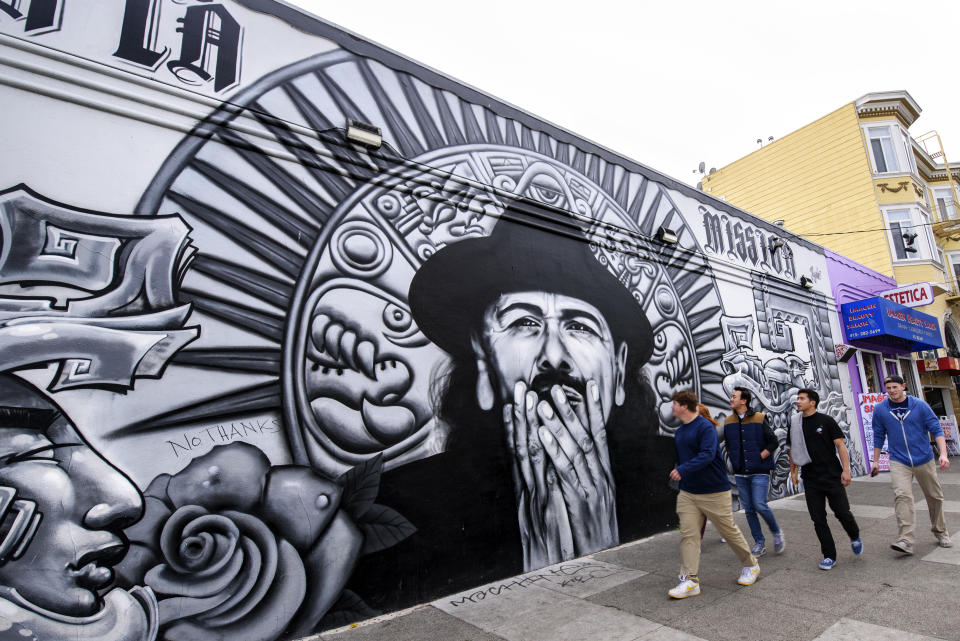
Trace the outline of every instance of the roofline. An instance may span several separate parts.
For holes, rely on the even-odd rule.
[[[874,113],[881,113],[890,111],[894,112],[905,122],[908,127],[913,124],[920,115],[922,110],[914,98],[905,90],[895,90],[882,92],[873,92],[865,94],[854,101],[858,115],[862,115]]]
[[[449,91],[468,101],[484,106],[496,114],[519,122],[546,133],[558,141],[574,145],[630,172],[639,174],[701,202],[709,198],[709,205],[737,216],[750,219],[756,226],[791,237],[792,241],[805,246],[814,251],[822,252],[822,246],[698,189],[559,126],[474,87],[357,34],[281,0],[233,0],[251,10],[275,16],[302,32],[330,40],[345,50],[360,56],[373,57],[382,63],[409,74],[432,86]]]

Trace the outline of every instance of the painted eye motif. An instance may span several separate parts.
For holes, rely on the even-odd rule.
[[[510,323],[509,327],[516,329],[538,329],[541,325],[541,323],[535,319],[530,317],[522,317]]]
[[[389,303],[383,308],[382,319],[385,329],[383,334],[386,339],[395,345],[402,347],[417,347],[427,344],[426,336],[422,334],[414,321],[410,311],[393,303]]]
[[[413,319],[410,312],[394,304],[389,304],[385,306],[382,317],[384,324],[391,332],[403,333],[413,325]]]
[[[653,352],[649,360],[649,363],[654,364],[661,362],[665,356],[668,340],[666,334],[662,329],[655,333],[653,339]]]
[[[532,181],[529,188],[535,198],[549,205],[558,205],[564,201],[564,194],[562,188],[552,177],[541,175],[535,177]]]

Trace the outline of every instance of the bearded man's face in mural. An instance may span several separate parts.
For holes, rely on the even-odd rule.
[[[103,459],[82,440],[71,423],[60,415],[48,428],[41,430],[15,426],[0,428],[0,486],[15,489],[16,499],[35,503],[35,514],[42,515],[35,530],[23,532],[10,553],[19,558],[8,558],[0,567],[0,585],[5,590],[15,590],[19,596],[36,606],[59,614],[76,617],[90,615],[98,611],[101,601],[98,593],[113,581],[112,566],[121,560],[128,547],[121,531],[141,516],[143,504],[140,494],[130,481]],[[9,529],[6,536],[16,536]]]
[[[581,422],[588,426],[589,418],[586,412],[587,386],[591,381],[597,385],[603,420],[607,420],[614,403],[621,405],[624,399],[624,374],[628,347],[625,343],[615,344],[607,321],[595,306],[573,297],[545,292],[517,292],[503,295],[487,307],[482,320],[482,336],[473,344],[480,374],[477,384],[479,406],[489,410],[493,387],[501,405],[512,401],[517,383],[522,383],[542,400],[548,400],[552,386],[559,385]]]

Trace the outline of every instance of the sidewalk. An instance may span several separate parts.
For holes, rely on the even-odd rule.
[[[669,599],[666,592],[677,584],[680,532],[668,532],[585,557],[478,588],[312,638],[327,641],[572,641],[586,638],[601,641],[791,640],[842,641],[861,639],[899,641],[960,640],[960,459],[955,458],[950,470],[942,474],[948,528],[956,535],[956,548],[937,548],[919,487],[913,484],[917,505],[917,540],[914,557],[900,556],[889,548],[897,533],[889,475],[857,479],[847,488],[850,502],[861,529],[865,554],[857,559],[850,550],[845,533],[827,508],[839,555],[836,567],[828,572],[819,570],[820,549],[802,495],[770,503],[786,535],[787,549],[779,557],[771,550],[760,559],[761,575],[754,587],[740,587],[736,582],[740,568],[736,557],[709,525],[704,540],[700,572],[702,595],[682,600]],[[741,511],[735,518],[749,540],[749,532]]]

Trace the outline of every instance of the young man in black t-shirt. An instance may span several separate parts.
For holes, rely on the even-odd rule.
[[[797,407],[799,414],[793,415],[787,440],[790,447],[790,461],[791,473],[796,480],[796,470],[798,465],[804,482],[806,503],[820,543],[823,557],[819,567],[824,570],[830,570],[837,562],[837,551],[827,520],[825,503],[829,502],[830,507],[850,538],[852,551],[858,556],[863,553],[863,545],[859,535],[859,528],[852,514],[844,487],[851,483],[849,459],[842,431],[834,419],[816,411],[819,401],[819,394],[811,389],[800,389],[797,396]]]

